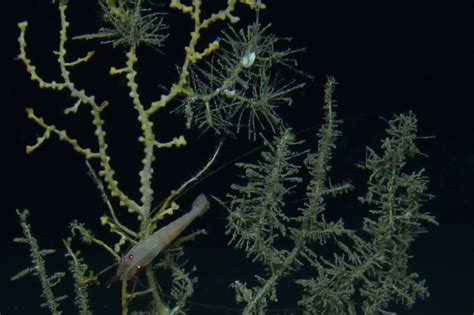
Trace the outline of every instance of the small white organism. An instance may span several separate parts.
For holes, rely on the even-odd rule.
[[[242,67],[247,68],[251,67],[254,62],[256,58],[256,54],[255,51],[249,51],[241,58],[240,63]]]

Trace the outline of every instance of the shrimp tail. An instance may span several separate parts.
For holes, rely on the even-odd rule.
[[[192,205],[192,212],[196,213],[196,216],[201,216],[210,208],[210,204],[209,201],[205,195],[206,194],[201,193],[194,201]]]

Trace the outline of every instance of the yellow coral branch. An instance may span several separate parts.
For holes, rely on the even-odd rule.
[[[99,156],[98,152],[93,152],[88,148],[84,148],[80,146],[77,140],[68,136],[65,130],[60,130],[54,125],[50,125],[44,122],[44,119],[35,115],[33,108],[27,108],[26,110],[28,118],[36,122],[37,124],[45,129],[43,136],[38,137],[36,143],[32,145],[27,146],[26,151],[28,154],[33,152],[35,150],[50,137],[51,133],[54,133],[58,135],[59,139],[68,143],[71,144],[74,150],[84,155],[87,159],[94,158],[98,158]]]
[[[89,174],[95,183],[97,187],[101,194],[101,196],[109,211],[111,215],[114,224],[114,228],[117,229],[118,227],[118,231],[123,234],[124,233],[132,238],[137,239],[137,234],[119,221],[114,209],[106,193],[104,185],[102,181],[98,176],[95,171],[86,159],[86,165],[89,170]],[[102,224],[104,224],[103,217],[101,217]],[[106,220],[110,219],[105,215]]]
[[[89,51],[84,57],[78,58],[74,61],[70,62],[66,62],[65,65],[65,66],[70,67],[72,67],[77,65],[81,63],[89,61],[91,59],[95,52],[93,51]]]
[[[194,63],[202,59],[206,56],[210,54],[219,48],[219,41],[217,40],[215,40],[209,44],[207,48],[206,48],[201,52],[196,52],[192,53],[189,57],[192,63]]]
[[[166,215],[171,215],[176,211],[180,209],[179,205],[177,203],[170,201],[173,199],[177,196],[176,192],[172,191],[165,201],[163,205],[156,214],[151,220],[151,227],[156,222],[160,220]],[[154,227],[152,227],[153,231]]]
[[[174,137],[173,140],[172,140],[168,142],[161,142],[155,141],[154,143],[155,147],[160,148],[169,148],[173,146],[178,147],[182,146],[187,145],[187,143],[184,137],[182,135],[178,137]]]
[[[239,2],[248,5],[251,9],[255,10],[256,9],[266,9],[266,5],[259,0],[239,0]]]
[[[54,81],[47,82],[40,77],[36,72],[36,68],[26,54],[26,50],[27,44],[25,40],[25,35],[28,23],[24,22],[19,23],[20,33],[18,40],[20,48],[20,52],[18,57],[24,64],[32,80],[38,82],[40,88],[46,88],[58,90],[68,89],[71,97],[77,100],[73,106],[69,107],[64,110],[64,114],[76,113],[81,104],[86,104],[91,106],[91,113],[96,136],[98,141],[99,149],[97,153],[93,153],[90,149],[86,149],[78,145],[77,140],[69,137],[65,131],[57,129],[54,125],[49,125],[45,124],[43,119],[35,116],[32,110],[27,110],[30,119],[34,120],[46,130],[42,137],[39,136],[35,145],[27,147],[27,152],[31,152],[36,149],[49,138],[52,132],[58,134],[60,139],[70,143],[75,150],[85,155],[87,159],[96,157],[100,158],[102,170],[99,173],[104,179],[113,197],[118,197],[121,206],[126,206],[130,212],[142,212],[137,203],[132,200],[122,191],[118,188],[118,183],[114,178],[115,173],[110,164],[110,158],[107,153],[107,145],[105,139],[106,134],[103,128],[104,122],[101,117],[101,113],[109,103],[104,102],[100,105],[96,102],[95,97],[87,95],[85,91],[77,89],[75,85],[70,78],[70,73],[67,67],[72,67],[89,60],[93,56],[93,52],[89,52],[85,57],[79,58],[71,62],[66,62],[65,58],[67,53],[65,46],[68,38],[67,31],[69,24],[66,18],[67,3],[59,3],[61,27],[59,34],[60,41],[58,50],[55,52],[63,81],[59,83]]]
[[[170,5],[171,8],[174,8],[179,10],[183,12],[184,13],[190,13],[193,11],[193,7],[191,6],[187,6],[183,4],[182,4],[180,0],[171,0]]]
[[[102,240],[98,239],[93,235],[86,229],[78,225],[77,225],[72,228],[74,229],[72,230],[77,229],[80,234],[86,239],[102,247],[107,251],[113,256],[114,256],[117,261],[120,261],[120,256],[109,246],[104,242]]]
[[[124,230],[123,230],[122,226],[118,226],[116,223],[112,222],[108,216],[105,215],[100,217],[101,224],[104,225],[108,225],[110,230],[110,232],[114,233],[120,236],[120,238],[119,242],[114,245],[114,250],[116,253],[120,252],[120,247],[127,241],[135,245],[136,241],[134,238],[137,238],[138,234],[128,229]]]
[[[20,30],[20,36],[18,37],[18,41],[20,49],[20,52],[17,58],[22,61],[26,68],[26,70],[30,75],[30,79],[37,82],[40,88],[47,88],[57,90],[61,90],[66,87],[66,83],[59,83],[54,81],[48,82],[44,80],[38,75],[36,70],[36,66],[32,65],[32,61],[28,57],[26,53],[27,44],[25,40],[25,35],[28,24],[27,20],[22,22],[18,23],[18,26]]]
[[[151,183],[153,171],[152,164],[155,159],[154,151],[155,137],[153,130],[153,122],[150,121],[149,116],[146,112],[140,98],[138,90],[138,85],[135,80],[137,73],[134,66],[138,60],[136,53],[136,48],[132,45],[126,55],[127,59],[125,68],[113,72],[111,68],[111,74],[120,73],[126,73],[127,85],[130,88],[129,95],[132,100],[133,105],[138,114],[138,119],[144,136],[139,137],[139,141],[143,143],[144,147],[144,157],[142,160],[142,168],[139,173],[140,179],[140,186],[139,190],[142,196],[140,200],[142,204],[140,208],[140,213],[145,219],[148,218],[153,198],[153,190],[151,187]]]

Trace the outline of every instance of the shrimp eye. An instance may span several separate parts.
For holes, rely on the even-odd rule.
[[[136,265],[138,266],[135,268],[140,269],[143,267],[141,265]]]
[[[129,255],[128,257],[131,261],[132,260],[134,256],[133,255]]]

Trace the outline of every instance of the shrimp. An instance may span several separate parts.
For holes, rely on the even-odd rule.
[[[114,280],[127,281],[134,277],[137,272],[142,268],[146,266],[165,248],[182,233],[185,228],[197,217],[202,215],[209,209],[210,204],[206,196],[201,193],[194,201],[190,211],[174,221],[163,227],[146,238],[140,241],[131,248],[122,258],[118,265],[117,271]]]

